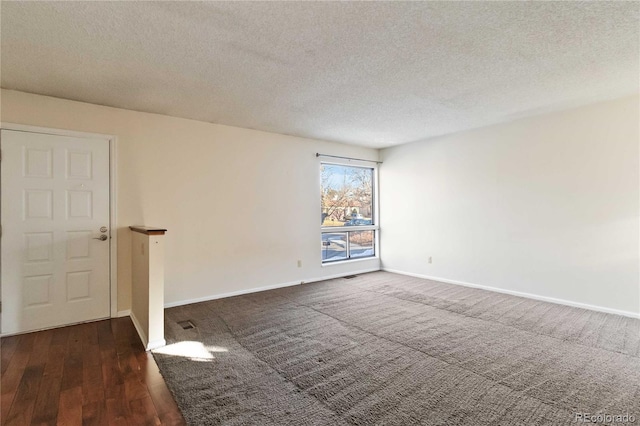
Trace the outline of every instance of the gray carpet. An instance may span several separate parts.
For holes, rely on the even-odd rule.
[[[575,424],[575,412],[633,415],[640,424],[640,320],[612,315],[383,272],[376,272],[349,279],[337,279],[169,309],[165,312],[168,347],[163,351],[180,350],[182,341],[203,342],[207,356],[153,353],[157,363],[189,424],[260,425],[460,425]],[[197,328],[185,331],[176,323],[189,318]]]

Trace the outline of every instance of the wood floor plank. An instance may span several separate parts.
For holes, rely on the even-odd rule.
[[[35,340],[35,335],[31,333],[20,336],[15,352],[12,356],[6,371],[2,376],[1,381],[0,404],[0,418],[7,419],[17,392],[19,385],[33,349],[33,344]]]
[[[164,425],[187,425],[172,395],[167,387],[165,382],[163,381],[149,386],[149,392],[161,422]]]
[[[21,379],[23,371],[26,367],[33,349],[33,344],[35,340],[35,335],[31,333],[21,336],[14,354],[5,373],[2,377],[3,392],[17,389]]]
[[[106,403],[103,399],[102,401],[98,401],[89,403],[83,405],[82,410],[82,422],[83,426],[102,426],[108,424],[107,417]]]
[[[51,344],[52,346],[61,345],[66,347],[68,343],[70,332],[72,327],[60,327],[62,328],[57,328],[53,330],[53,334]]]
[[[3,376],[7,368],[12,357],[15,352],[19,340],[19,336],[8,336],[10,337],[3,338],[1,343],[0,350],[1,359],[0,362],[1,367],[0,371]]]
[[[109,425],[123,425],[127,424],[127,420],[132,417],[128,401],[126,400],[125,393],[124,384],[120,384],[112,387],[110,395],[106,400],[107,416]]]
[[[105,391],[105,399],[114,398],[118,396],[123,384],[123,376],[119,365],[115,340],[112,327],[112,321],[98,322],[97,328],[98,330],[98,343],[100,351],[102,378]]]
[[[24,371],[18,388],[15,395],[15,400],[7,416],[3,421],[3,424],[12,425],[19,425],[30,424],[32,418],[37,396],[39,391],[43,374],[43,366],[27,366]]]
[[[54,374],[62,368],[56,367],[63,364],[61,358],[57,358],[51,351],[51,344],[54,334],[54,330],[46,330],[41,332],[36,333],[36,338],[34,342],[34,351],[31,356],[29,363],[31,365],[36,365],[43,370],[42,378],[40,383],[39,390],[34,406],[32,424],[43,425],[55,425],[59,403],[58,399],[61,376],[61,374]]]
[[[67,354],[70,331],[70,327],[65,327],[52,330],[52,338],[50,343],[48,360],[45,367],[44,375],[47,376],[57,377],[61,379],[63,374],[66,355]]]
[[[110,346],[115,346],[115,340],[112,328],[112,321],[98,321],[96,325],[98,333],[98,342],[101,347]]]
[[[35,400],[21,400],[14,403],[12,407],[15,407],[5,419],[4,415],[3,418],[2,425],[11,426],[20,426],[27,425],[31,424],[31,420],[35,404]]]
[[[69,327],[62,329],[57,329],[51,330],[51,338],[49,344],[49,350],[45,352],[46,360],[40,394],[36,403],[34,411],[34,423],[51,425],[56,424],[60,405],[59,397],[68,345]]]
[[[49,351],[53,335],[53,330],[46,330],[36,333],[34,333],[35,337],[33,345],[34,350],[31,353],[29,361],[29,365],[33,366],[38,365],[44,367],[47,362],[49,358]]]
[[[82,413],[83,415],[82,406],[82,401],[83,395],[81,386],[75,388],[67,389],[60,392],[59,406],[58,410],[57,425],[60,426],[69,426],[82,425]]]
[[[148,389],[141,379],[139,373],[140,366],[131,344],[131,329],[122,323],[115,335],[118,361],[123,378],[124,383],[125,395],[128,400],[136,400],[141,399],[148,395]]]
[[[102,379],[105,392],[105,398],[114,398],[114,393],[119,389],[118,387],[124,383],[123,376],[120,368],[116,351],[114,347],[109,348],[105,347],[100,350],[101,363]]]
[[[130,406],[132,413],[133,422],[137,425],[153,426],[162,424],[158,416],[150,396],[145,397],[137,400],[130,401]]]
[[[14,390],[13,392],[8,392],[0,394],[0,424],[4,425],[6,420],[8,416],[17,391]]]
[[[140,352],[137,356],[138,362],[140,366],[140,375],[142,382],[146,385],[162,424],[177,425],[181,425],[186,424],[172,395],[167,387],[165,382],[153,357],[150,352]]]
[[[129,400],[139,399],[149,395],[147,387],[136,377],[132,378],[128,378],[124,380],[125,397]]]
[[[32,424],[43,425],[55,425],[57,420],[60,394],[61,382],[59,377],[47,376],[49,377],[43,377],[42,381],[34,409]]]
[[[64,390],[82,386],[83,372],[83,360],[82,351],[83,347],[82,340],[83,335],[82,330],[78,325],[71,328],[67,346],[67,353],[64,362],[61,390]]]
[[[153,425],[182,425],[186,424],[151,355],[145,351],[130,318],[120,318],[9,337],[0,339],[3,366],[1,387],[2,392],[1,425]]]
[[[60,345],[52,345],[49,349],[48,356],[48,360],[45,366],[44,375],[48,377],[55,377],[62,381],[65,362],[66,352],[66,346]]]
[[[83,404],[105,400],[105,395],[103,381],[101,354],[98,339],[98,330],[95,323],[87,324],[83,328],[84,335],[83,346]]]

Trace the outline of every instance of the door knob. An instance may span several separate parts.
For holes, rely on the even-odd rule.
[[[100,228],[100,232],[104,233],[107,232],[108,228],[104,226]]]
[[[106,241],[108,238],[108,236],[103,234],[96,238],[92,238],[95,239],[102,241]]]

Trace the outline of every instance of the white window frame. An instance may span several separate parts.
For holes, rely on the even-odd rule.
[[[373,225],[345,226],[320,226],[320,238],[322,242],[322,234],[327,233],[336,233],[347,232],[347,237],[346,258],[332,261],[326,261],[322,260],[322,245],[320,256],[322,266],[327,266],[375,259],[379,259],[379,236],[380,232],[379,213],[379,176],[378,163],[374,161],[354,160],[346,160],[333,159],[329,161],[325,160],[318,160],[317,169],[319,173],[318,182],[319,197],[322,201],[321,182],[321,176],[320,172],[322,164],[364,168],[373,170],[373,187],[372,202],[373,216],[372,214]],[[349,240],[348,233],[355,231],[368,231],[370,230],[374,231],[374,256],[350,258]]]

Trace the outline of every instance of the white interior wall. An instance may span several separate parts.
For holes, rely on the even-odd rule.
[[[149,285],[149,236],[138,232],[132,232],[131,236],[132,244],[132,255],[131,259],[132,277],[132,285],[131,316],[138,331],[145,347],[149,341],[149,312],[150,308]],[[135,251],[136,246],[141,248]]]
[[[418,275],[490,287],[635,314],[640,313],[639,266],[640,198],[639,149],[639,98],[635,96],[400,146],[381,151],[380,183],[381,187],[381,240],[383,268]]]
[[[319,163],[315,152],[377,160],[379,154],[376,150],[140,112],[107,107],[2,89],[1,120],[5,122],[113,135],[117,136],[118,282],[118,310],[129,310],[131,303],[131,225],[148,225],[166,228],[165,302],[171,304],[269,286],[305,282],[379,268],[379,259],[372,259],[321,267]],[[297,267],[297,260],[302,260],[302,268]]]
[[[381,183],[382,255],[385,269],[491,287],[626,312],[640,311],[639,270],[639,160],[638,97],[632,97],[382,150]],[[262,287],[324,278],[378,268],[378,260],[320,267],[318,170],[315,152],[377,159],[375,150],[93,105],[2,89],[2,122],[118,135],[118,310],[127,310],[131,304],[131,249],[129,225],[138,224],[166,227],[166,301],[171,304]]]

